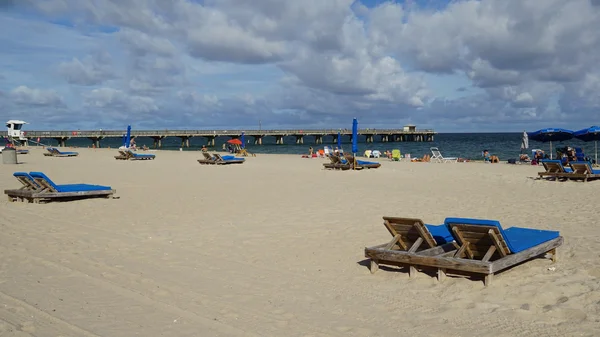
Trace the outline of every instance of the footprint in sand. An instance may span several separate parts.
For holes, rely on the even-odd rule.
[[[30,333],[34,333],[36,330],[32,321],[28,321],[22,323],[17,327],[19,331],[21,331],[27,333],[28,336],[29,334]]]

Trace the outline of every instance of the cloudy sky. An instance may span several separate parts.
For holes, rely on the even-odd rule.
[[[518,131],[560,126],[577,129],[600,123],[600,0],[482,0],[478,1],[418,0],[393,1],[361,0],[0,0],[0,118],[20,118],[32,123],[27,129],[122,128],[130,122],[135,128],[259,128],[294,127],[303,128],[350,127],[352,117],[358,117],[362,127],[396,127],[408,123],[442,132],[481,131]]]

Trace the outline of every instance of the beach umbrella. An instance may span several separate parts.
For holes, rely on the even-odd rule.
[[[592,127],[580,130],[574,132],[574,137],[581,140],[585,142],[594,141],[595,143],[595,162],[598,163],[598,140],[600,140],[600,127],[598,126],[592,126]]]
[[[522,136],[521,149],[521,150],[525,150],[529,148],[529,141],[528,134],[524,131]]]
[[[240,139],[235,138],[235,139],[228,140],[227,143],[237,145],[241,145],[242,143]]]
[[[559,128],[547,128],[545,129],[541,129],[537,131],[528,133],[528,137],[532,140],[542,142],[550,142],[550,158],[552,159],[553,154],[552,151],[552,141],[563,141],[568,140],[573,138],[573,131],[565,129]]]
[[[127,148],[129,148],[130,143],[131,139],[131,125],[128,125],[127,130],[126,138],[124,146]]]
[[[242,132],[241,137],[241,148],[245,148],[245,134],[246,133]]]
[[[353,157],[356,157],[356,153],[358,152],[358,122],[356,118],[353,119],[352,132],[352,149]],[[354,162],[354,167],[356,164],[356,159],[352,162]]]
[[[338,150],[341,150],[341,132],[339,131],[338,130],[337,143]]]

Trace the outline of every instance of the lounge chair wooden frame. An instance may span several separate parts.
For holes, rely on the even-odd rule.
[[[45,156],[62,157],[75,157],[79,155],[80,154],[76,152],[68,153],[62,153],[56,148],[52,148],[48,150],[49,152],[44,153]]]
[[[214,157],[212,156],[207,152],[202,152],[204,159],[199,159],[197,160],[200,164],[205,165],[215,165],[216,163],[216,161]]]
[[[340,157],[336,155],[332,154],[331,154],[327,157],[330,159],[330,163],[324,163],[323,165],[325,169],[342,170],[348,170],[352,169],[352,167],[349,162],[345,163],[342,163]]]
[[[403,251],[409,253],[414,253],[437,247],[437,243],[421,219],[414,218],[394,217],[383,216],[384,225],[392,237],[391,241],[387,243],[365,249],[365,253],[367,257],[371,257],[370,266],[371,273],[375,273],[379,268],[379,264],[389,264],[385,262],[395,262],[377,258],[380,254],[380,250],[389,251]],[[416,272],[415,265],[409,265],[409,274],[412,278]]]
[[[570,172],[566,172],[562,163],[541,161],[541,163],[546,171],[538,173],[539,178],[552,178],[556,180],[569,178],[572,173]]]
[[[59,192],[55,189],[44,179],[34,178],[35,183],[40,186],[31,185],[36,189],[29,189],[21,187],[20,189],[13,189],[5,190],[4,192],[8,197],[8,201],[11,202],[17,201],[39,203],[43,201],[49,201],[68,198],[77,198],[100,197],[109,198],[117,191],[113,189],[109,190],[91,191]],[[24,180],[29,180],[23,177],[16,177],[22,184],[23,182],[21,178]],[[26,183],[30,184],[31,182]]]
[[[557,257],[556,248],[563,244],[564,238],[561,236],[518,253],[511,254],[497,227],[490,226],[459,224],[449,225],[460,246],[456,247],[456,242],[435,247],[418,252],[396,251],[388,249],[383,245],[365,248],[365,256],[372,260],[393,262],[399,264],[405,265],[437,268],[437,278],[441,282],[449,270],[460,271],[467,274],[484,275],[484,286],[490,285],[494,274],[518,264],[549,253],[552,261],[556,263]]]
[[[128,160],[132,157],[131,152],[127,151],[119,150],[119,155],[115,156],[114,158],[118,160]]]
[[[593,172],[591,165],[587,162],[571,162],[570,166],[573,172],[569,174],[565,174],[564,177],[571,179],[575,179],[579,180],[580,179],[586,182],[589,180],[600,179],[600,175]]]

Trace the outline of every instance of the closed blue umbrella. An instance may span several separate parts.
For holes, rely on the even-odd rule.
[[[358,139],[358,122],[356,118],[353,119],[352,132],[352,151],[354,159],[353,161],[354,163],[354,170],[356,167],[356,154],[358,151],[358,145],[357,147]]]
[[[339,148],[337,149],[341,151],[342,147],[341,146],[341,133],[342,132],[338,131],[337,142],[337,146]]]
[[[242,142],[241,147],[242,149],[245,148],[245,132],[242,132],[241,137],[241,144]]]
[[[353,119],[352,134],[352,151],[355,156],[358,151],[358,145],[357,147],[358,139],[358,122],[356,118]]]
[[[131,125],[128,125],[127,130],[126,138],[124,146],[127,148],[129,148],[131,139]]]
[[[574,137],[581,140],[585,142],[594,141],[595,141],[595,162],[598,163],[598,140],[600,140],[600,127],[598,126],[592,126],[592,127],[580,130],[574,132]]]
[[[552,150],[552,141],[563,141],[568,140],[573,138],[573,131],[565,129],[559,128],[547,128],[545,129],[541,129],[537,131],[528,133],[528,138],[535,141],[544,142],[550,142],[550,154],[551,160],[553,155]]]

